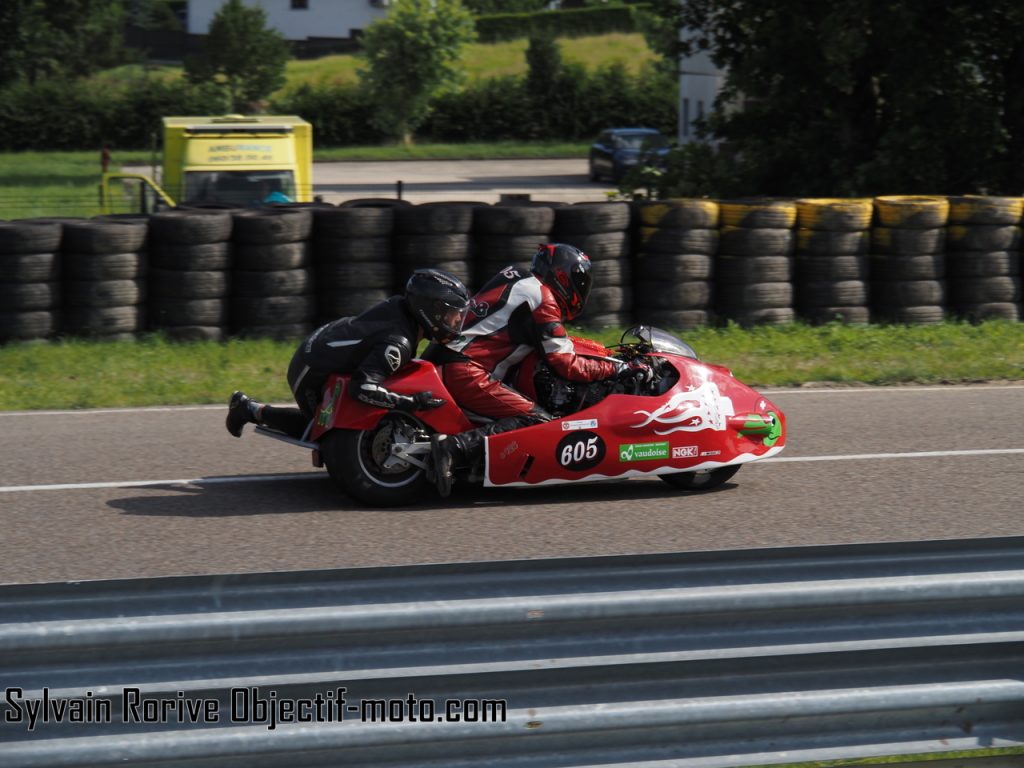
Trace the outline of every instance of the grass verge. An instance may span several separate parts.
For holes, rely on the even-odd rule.
[[[757,386],[794,386],[810,382],[832,382],[850,384],[932,384],[1024,379],[1024,323],[992,321],[977,325],[952,323],[930,326],[841,326],[810,327],[798,324],[781,327],[703,329],[682,334],[704,361],[728,366],[741,381]],[[291,398],[283,376],[296,344],[263,340],[176,344],[154,335],[137,342],[100,342],[81,340],[0,346],[0,410],[137,406],[226,402],[231,391],[240,388],[267,400],[287,401]],[[590,335],[608,345],[618,341],[621,331],[610,330]]]

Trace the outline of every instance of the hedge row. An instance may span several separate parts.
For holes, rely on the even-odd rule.
[[[622,32],[628,33],[637,31],[637,13],[647,8],[647,3],[628,6],[595,7],[531,13],[505,13],[479,16],[475,21],[479,40],[486,43],[508,40],[530,36],[535,33],[546,33],[556,37],[577,37]]]
[[[621,65],[605,67],[591,73],[579,66],[567,66],[557,81],[558,104],[538,105],[520,76],[484,80],[437,100],[433,114],[417,132],[421,138],[438,141],[563,140],[589,138],[610,124],[644,124],[671,132],[675,122],[674,89],[651,74],[629,75]],[[49,81],[12,87],[0,92],[0,151],[93,150],[105,144],[118,149],[149,149],[159,137],[160,121],[164,115],[219,114],[228,111],[221,92],[214,88],[189,86],[186,82],[145,79],[121,89],[84,88],[79,84]],[[379,145],[382,136],[365,117],[374,109],[365,91],[354,85],[302,86],[269,107],[276,114],[298,114],[313,123],[316,146]]]

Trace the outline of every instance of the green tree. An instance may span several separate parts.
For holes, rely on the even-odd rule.
[[[361,81],[374,102],[375,113],[371,122],[387,135],[401,138],[405,144],[411,144],[413,131],[427,117],[433,100],[459,83],[464,75],[458,67],[463,46],[475,39],[476,33],[472,17],[459,0],[399,0],[388,15],[372,24],[366,29],[363,42],[367,66],[360,70]]]
[[[196,84],[213,82],[225,88],[234,111],[249,111],[254,103],[264,99],[285,83],[285,67],[290,55],[289,47],[281,34],[266,27],[266,14],[263,9],[244,5],[242,0],[228,0],[212,19],[202,54],[186,59],[185,71],[189,80]]]
[[[123,10],[121,0],[5,0],[0,6],[0,84],[23,80],[33,83],[44,77],[72,78],[90,74],[100,69],[122,63],[125,57],[122,34]]]
[[[526,93],[531,106],[531,123],[539,137],[547,138],[551,133],[554,122],[553,112],[559,102],[558,97],[559,87],[564,68],[561,50],[550,31],[533,31],[530,36],[526,52],[527,74],[525,80]]]
[[[950,0],[941,4],[835,0],[829,3],[781,0],[769,4],[753,0],[651,0],[655,19],[649,41],[669,58],[703,49],[726,74],[719,108],[708,121],[709,136],[725,143],[728,166],[720,193],[856,195],[901,192],[957,193],[992,188],[1006,145],[1005,106],[1024,114],[1019,97],[1003,88],[1002,101],[994,94],[1007,79],[998,73],[1012,69],[1012,41],[1023,39],[1022,12],[1012,12],[1010,1],[981,5],[968,0]],[[677,29],[688,30],[680,41]]]

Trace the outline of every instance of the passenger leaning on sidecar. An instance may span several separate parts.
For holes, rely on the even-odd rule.
[[[407,283],[404,296],[394,296],[353,317],[342,318],[320,327],[298,346],[289,366],[287,380],[299,408],[278,407],[261,404],[237,390],[231,397],[225,426],[232,435],[239,438],[246,422],[260,424],[300,439],[305,433],[322,398],[322,389],[331,374],[352,373],[351,386],[358,399],[376,407],[411,411],[438,407],[445,402],[426,391],[409,397],[388,390],[381,383],[415,356],[418,343],[424,337],[440,344],[458,338],[468,310],[468,291],[457,278],[439,270],[423,269],[414,272]]]
[[[441,497],[451,494],[452,467],[475,464],[482,458],[484,437],[551,420],[551,416],[530,399],[503,382],[510,369],[535,350],[544,357],[556,374],[571,381],[586,382],[610,378],[631,365],[578,356],[562,322],[576,318],[584,309],[591,287],[591,262],[586,254],[569,244],[545,244],[535,252],[529,273],[513,265],[501,271],[474,295],[462,335],[445,345],[431,344],[423,355],[438,366],[447,390],[462,409],[495,420],[476,429],[449,436],[432,436],[432,463],[434,479]]]

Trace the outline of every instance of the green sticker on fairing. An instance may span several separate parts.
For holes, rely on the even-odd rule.
[[[740,434],[747,436],[754,435],[763,435],[762,444],[768,447],[774,446],[782,435],[782,426],[781,419],[773,412],[769,412],[766,417],[756,414],[748,414],[742,427],[738,430]]]
[[[630,462],[648,460],[667,459],[669,455],[669,442],[653,443],[623,444],[619,446],[619,456],[621,462]]]
[[[317,422],[320,427],[327,427],[331,422],[335,405],[339,397],[341,390],[341,381],[335,383],[335,386],[329,404],[319,412]]]

